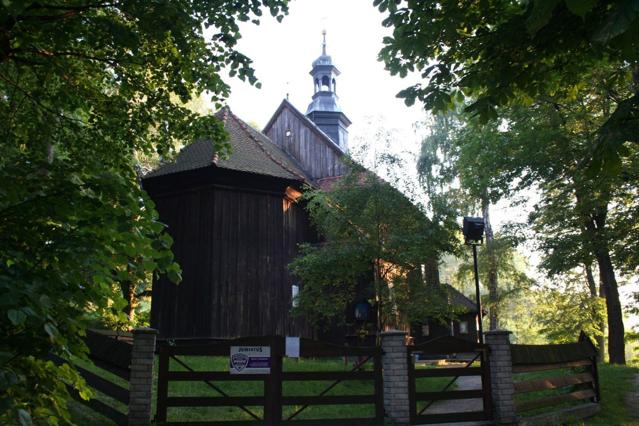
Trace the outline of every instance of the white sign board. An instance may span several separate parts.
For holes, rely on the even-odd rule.
[[[300,358],[300,337],[291,337],[287,336],[285,342],[285,353],[287,357],[296,358]]]
[[[271,360],[271,350],[270,346],[231,346],[230,349],[230,365],[229,363],[230,374],[270,374]]]

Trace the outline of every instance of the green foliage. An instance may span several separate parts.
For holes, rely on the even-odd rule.
[[[615,113],[597,129],[595,169],[605,163],[607,170],[614,170],[626,141],[639,142],[639,96],[636,91],[639,83],[639,3],[635,0],[590,0],[586,1],[554,0],[461,2],[452,0],[443,1],[375,0],[374,4],[386,15],[383,25],[394,29],[392,35],[384,38],[384,47],[378,56],[393,75],[405,76],[410,72],[418,72],[427,83],[412,85],[398,94],[410,105],[419,99],[428,110],[439,113],[463,104],[466,111],[479,116],[483,122],[498,117],[500,106],[528,104],[534,100],[581,88],[587,76],[604,61],[620,71],[631,69],[635,74],[633,90],[620,97]],[[626,86],[633,85],[633,77],[627,72],[624,77]]]
[[[637,266],[634,262],[637,246],[633,245],[635,224],[631,219],[637,209],[638,157],[637,145],[629,145],[618,165],[618,173],[593,175],[584,166],[584,159],[590,156],[600,128],[611,116],[618,102],[615,97],[623,98],[628,91],[624,84],[623,71],[615,75],[613,67],[602,63],[600,68],[591,70],[581,86],[572,90],[558,90],[554,96],[549,96],[525,106],[512,106],[501,111],[504,121],[501,126],[484,125],[483,132],[473,132],[474,128],[481,125],[471,120],[459,134],[460,145],[471,153],[466,164],[476,160],[468,169],[484,174],[483,181],[491,182],[506,195],[509,191],[536,190],[540,198],[529,218],[537,249],[542,253],[541,267],[550,276],[568,273],[576,268],[596,262],[607,298],[610,334],[617,343],[609,345],[610,353],[623,354],[622,326],[616,278],[617,273],[633,273]],[[486,149],[491,155],[480,155],[481,140],[486,141]],[[590,294],[597,294],[597,283],[590,284]]]
[[[301,279],[302,286],[299,298],[299,312],[315,326],[325,326],[343,322],[347,306],[357,297],[364,297],[381,303],[384,324],[395,324],[399,316],[411,315],[410,319],[422,319],[429,304],[423,299],[419,289],[424,283],[414,274],[425,260],[456,249],[454,235],[446,228],[428,219],[424,213],[398,190],[372,173],[352,162],[350,172],[343,177],[328,191],[308,190],[304,196],[311,219],[324,240],[321,244],[304,246],[301,255],[293,261],[290,267],[293,273]],[[409,309],[405,303],[414,303],[415,307]]]
[[[576,335],[583,331],[590,337],[597,340],[605,334],[600,325],[605,324],[606,311],[604,298],[591,295],[587,288],[583,283],[581,277],[567,276],[562,285],[544,289],[537,293],[538,298],[534,315],[541,326],[541,333],[545,335],[551,343],[567,343],[574,342]]]
[[[7,0],[0,3],[0,138],[3,142],[0,160],[0,374],[0,423],[68,423],[66,382],[88,396],[86,388],[74,372],[43,360],[48,353],[82,356],[86,350],[81,339],[87,324],[107,317],[114,325],[127,326],[120,283],[148,281],[151,274],[165,273],[172,281],[180,281],[180,269],[170,251],[172,242],[146,193],[140,188],[137,159],[155,155],[170,156],[179,143],[207,136],[222,155],[226,150],[224,126],[211,116],[201,116],[188,109],[189,100],[207,91],[218,106],[230,89],[220,76],[223,71],[257,85],[250,59],[234,49],[239,35],[238,21],[257,20],[265,8],[279,20],[287,11],[287,0],[204,1],[185,4],[168,1],[42,2]],[[213,34],[209,41],[204,36],[205,28]]]
[[[327,241],[320,247],[307,244],[302,245],[300,249],[300,255],[291,263],[290,268],[303,282],[303,289],[298,297],[298,311],[316,327],[328,326],[333,320],[339,324],[345,321],[344,314],[347,308],[355,299],[357,295],[357,284],[362,276],[371,272],[372,267],[363,247],[352,241]],[[320,197],[324,194],[314,194],[314,196]],[[367,294],[368,298],[372,298],[372,294]]]
[[[527,275],[526,270],[527,263],[517,251],[515,242],[509,236],[496,234],[494,240],[494,253],[496,261],[496,268],[500,287],[496,300],[483,300],[483,308],[492,309],[495,303],[495,309],[507,303],[509,299],[516,300],[520,294],[534,285],[535,281]],[[464,262],[459,265],[456,276],[456,281],[459,287],[469,289],[474,287],[474,267],[472,258],[467,257]],[[481,245],[478,251],[478,267],[480,282],[487,283],[490,266],[490,259],[486,252],[486,245]]]

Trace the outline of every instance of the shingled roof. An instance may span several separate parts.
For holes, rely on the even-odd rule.
[[[213,142],[205,139],[199,140],[184,147],[173,162],[164,164],[147,174],[145,178],[161,176],[213,166],[219,168],[247,172],[275,177],[302,181],[310,183],[312,181],[297,164],[294,160],[278,147],[265,135],[251,127],[232,113],[228,107],[224,107],[215,115],[224,122],[225,128],[229,135],[229,142],[232,152],[228,159],[219,159],[215,152]]]
[[[449,303],[455,306],[460,307],[466,310],[470,313],[477,313],[476,303],[471,300],[452,286],[448,284],[443,284],[444,288],[445,288],[448,295]]]

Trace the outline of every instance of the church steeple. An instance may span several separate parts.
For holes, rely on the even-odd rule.
[[[336,81],[340,73],[336,66],[333,64],[331,56],[327,55],[326,50],[326,30],[323,31],[322,53],[312,64],[312,69],[310,74],[313,78],[314,90],[312,101],[309,105],[306,113],[307,117],[323,130],[345,153],[348,148],[348,133],[347,128],[351,123],[342,111],[339,105],[336,90]]]

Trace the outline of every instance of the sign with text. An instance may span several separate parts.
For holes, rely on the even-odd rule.
[[[291,337],[287,336],[285,340],[285,353],[287,357],[296,358],[300,357],[300,337]]]
[[[270,374],[271,360],[271,350],[270,346],[231,346],[230,349],[230,365],[229,363],[230,374]]]

